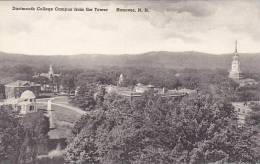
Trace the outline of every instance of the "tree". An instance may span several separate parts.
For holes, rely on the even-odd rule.
[[[75,82],[75,78],[73,74],[67,74],[63,76],[61,80],[62,86],[66,89],[68,90],[68,94],[70,94],[71,90],[75,89],[76,85]]]
[[[36,162],[37,158],[38,155],[42,155],[47,153],[48,151],[48,139],[49,125],[49,121],[42,111],[39,111],[35,113],[30,113],[23,116],[21,120],[21,122],[24,128],[24,130],[26,134],[22,146],[20,150],[19,160],[19,164],[32,164]]]
[[[22,145],[24,137],[24,130],[22,126],[19,121],[18,114],[11,109],[11,107],[7,106],[1,106],[0,109],[0,163],[5,162],[3,161],[8,161],[11,163],[17,163],[18,161],[19,151]]]
[[[55,76],[52,78],[52,82],[53,88],[57,91],[55,92],[59,92],[60,88],[60,85],[61,81],[59,76]],[[69,91],[70,91],[70,90],[69,89]]]
[[[50,83],[50,81],[47,77],[41,76],[33,78],[33,81],[39,84],[43,87],[46,87],[46,84]]]
[[[255,149],[257,153],[258,160],[260,160],[260,105],[256,103],[252,103],[252,101],[249,105],[251,109],[251,111],[246,115],[245,120],[246,125],[251,127],[252,125],[256,133],[256,136],[254,136],[255,148]]]
[[[25,138],[22,145],[20,149],[19,159],[18,160],[18,164],[34,164],[36,162],[37,156],[37,151],[36,142],[33,138],[29,131],[27,131],[26,134]]]
[[[74,137],[79,134],[84,127],[84,126],[88,124],[88,123],[91,119],[91,116],[89,114],[86,114],[82,115],[80,119],[76,121],[73,128],[72,129],[72,134]]]
[[[105,88],[103,86],[99,86],[95,94],[94,93],[94,97],[96,104],[97,105],[102,106],[104,101],[104,99],[106,92]]]
[[[228,162],[255,162],[255,155],[252,149],[252,144],[251,137],[253,134],[249,128],[237,126],[236,114],[231,104],[223,99],[214,97],[210,95],[197,95],[186,97],[181,100],[175,100],[171,98],[163,98],[154,93],[147,93],[142,97],[131,102],[125,98],[118,95],[107,95],[103,104],[96,116],[91,119],[69,145],[65,155],[68,163],[85,163],[130,164],[161,163],[165,164],[169,163],[207,163],[219,161]]]
[[[82,109],[83,110],[93,110],[96,104],[94,97],[94,95],[96,92],[96,85],[94,84],[86,84],[81,86],[80,87],[78,93],[74,98],[72,98],[71,102]]]

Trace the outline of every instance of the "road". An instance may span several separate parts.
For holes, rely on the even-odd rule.
[[[244,102],[233,102],[232,104],[237,112],[238,114],[238,118],[241,123],[245,123],[245,117],[250,113],[251,109],[249,105],[245,105]]]

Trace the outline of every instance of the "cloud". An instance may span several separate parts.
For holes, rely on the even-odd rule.
[[[168,51],[188,51],[192,50],[201,51],[212,53],[223,53],[232,52],[234,40],[239,39],[239,49],[244,52],[253,52],[260,51],[260,24],[259,20],[260,12],[260,1],[244,1],[240,0],[220,1],[201,1],[196,1],[109,1],[90,1],[86,2],[80,1],[49,1],[45,2],[37,1],[32,1],[12,2],[8,1],[0,2],[0,16],[6,19],[0,19],[0,51],[35,54],[67,54],[90,53],[118,54],[131,53],[139,53],[149,51],[163,50]],[[42,7],[69,7],[108,8],[109,12],[53,12],[11,11],[12,6],[23,7],[39,6]],[[117,8],[147,8],[151,11],[148,13],[119,13],[114,10]]]

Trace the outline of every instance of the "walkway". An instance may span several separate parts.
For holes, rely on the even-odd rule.
[[[39,99],[37,99],[36,104],[37,102],[38,106],[42,105],[48,110],[48,116],[50,119],[50,127],[51,129],[48,134],[51,140],[52,139],[58,139],[65,138],[70,135],[71,128],[72,128],[75,121],[80,118],[80,116],[86,113],[86,112],[80,109],[69,104],[69,100],[68,97],[64,96],[60,96],[58,97]],[[51,99],[51,110],[47,109],[49,99],[50,101]]]
[[[52,104],[55,105],[65,108],[72,110],[75,112],[76,112],[82,115],[87,113],[79,108],[73,106],[69,104],[67,98],[69,97],[63,96],[61,97],[47,98],[41,99],[37,99],[36,103],[37,101],[37,103],[47,105],[48,100],[52,99],[50,100],[52,100]],[[65,101],[60,101],[61,99]]]

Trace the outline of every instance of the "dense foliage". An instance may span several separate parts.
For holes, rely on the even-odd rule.
[[[17,163],[18,161],[19,154],[20,152],[19,151],[22,146],[22,145],[24,138],[24,130],[21,124],[20,123],[17,113],[13,111],[10,107],[6,106],[2,106],[1,108],[0,106],[0,163],[4,163],[4,161],[8,161],[11,163]]]
[[[48,116],[47,118],[42,111],[39,111],[35,113],[30,113],[25,115],[22,119],[21,121],[26,133],[26,139],[29,145],[32,144],[30,148],[35,149],[35,154],[38,155],[46,154],[48,151],[48,146],[47,148],[48,142],[49,122]]]
[[[104,96],[106,92],[105,93],[105,88],[94,83],[90,83],[90,84],[81,85],[76,95],[74,95],[76,96],[71,98],[71,103],[86,111],[90,111],[94,109],[96,107],[94,106],[102,105],[102,104],[104,100]]]
[[[48,138],[47,134],[49,130],[49,123],[47,119],[42,112],[32,113],[33,114],[28,114],[21,118],[11,107],[7,106],[2,106],[0,110],[0,163],[7,162],[17,164],[34,164],[37,160],[37,156],[48,152],[47,148]]]
[[[254,136],[255,148],[255,149],[257,153],[258,159],[260,162],[260,104],[258,103],[252,103],[252,101],[249,105],[251,109],[251,111],[249,111],[249,112],[246,116],[245,120],[247,125],[253,127],[256,132],[256,136]]]
[[[91,115],[86,119],[85,124],[81,121],[81,127],[74,133],[77,134],[66,150],[65,158],[67,162],[72,164],[95,163],[118,164],[125,163],[155,163],[206,163],[219,161],[228,162],[254,162],[255,158],[254,153],[251,149],[252,145],[251,138],[252,132],[248,129],[244,127],[239,127],[235,118],[236,116],[232,105],[223,99],[214,97],[210,95],[197,95],[194,97],[187,97],[179,101],[170,98],[164,99],[153,94],[149,93],[142,98],[132,101],[132,103],[124,98],[117,95],[110,95],[106,97],[103,106],[98,108],[96,113]]]
[[[149,84],[155,85],[157,87],[164,87],[168,89],[186,88],[191,89],[197,89],[207,91],[216,92],[214,88],[222,88],[217,92],[222,92],[228,98],[234,101],[238,101],[259,100],[260,86],[251,86],[238,89],[238,86],[235,82],[228,78],[228,74],[227,70],[221,69],[199,69],[201,70],[193,69],[172,69],[160,67],[151,68],[145,67],[110,67],[84,70],[82,69],[65,69],[61,67],[55,67],[55,73],[60,73],[61,76],[52,80],[44,77],[32,78],[32,75],[37,72],[48,72],[49,65],[42,68],[33,67],[25,65],[16,65],[6,70],[0,70],[0,83],[6,83],[15,80],[32,80],[44,86],[45,85],[55,86],[58,90],[61,88],[68,93],[72,93],[78,87],[83,85],[102,84],[108,84],[116,85],[120,74],[123,74],[124,78],[124,86],[132,87],[138,83]],[[244,76],[258,80],[259,74],[255,73],[245,73]]]
[[[259,100],[260,89],[259,85],[254,86],[240,87],[232,80],[228,78],[227,71],[223,70],[169,69],[160,67],[156,68],[130,67],[109,67],[90,70],[67,70],[60,68],[58,72],[62,74],[59,79],[50,80],[42,77],[32,79],[36,82],[42,84],[61,85],[69,94],[79,87],[77,94],[70,99],[72,103],[88,113],[75,123],[65,155],[66,162],[70,164],[85,164],[89,163],[104,164],[133,164],[160,163],[164,164],[171,163],[206,163],[219,161],[236,163],[241,162],[253,163],[256,159],[251,138],[254,133],[249,127],[254,126],[259,126],[259,107],[255,108],[248,118],[247,126],[238,126],[235,112],[229,101],[242,101]],[[13,111],[2,109],[0,115],[0,161],[8,160],[14,163],[35,163],[37,155],[46,152],[45,146],[48,141],[48,121],[43,113],[28,115],[21,119]],[[124,86],[131,88],[138,83],[151,84],[157,87],[171,89],[185,88],[197,90],[198,94],[194,96],[189,96],[182,99],[162,98],[152,92],[146,94],[141,98],[130,100],[115,94],[106,95],[105,89],[100,86],[109,85],[116,85],[121,72],[124,76]],[[18,80],[31,80],[32,75],[36,72],[47,72],[48,65],[43,68],[35,68],[24,65],[17,65],[9,69],[0,71],[1,80],[5,81]],[[258,77],[258,74],[248,74],[252,77]]]

